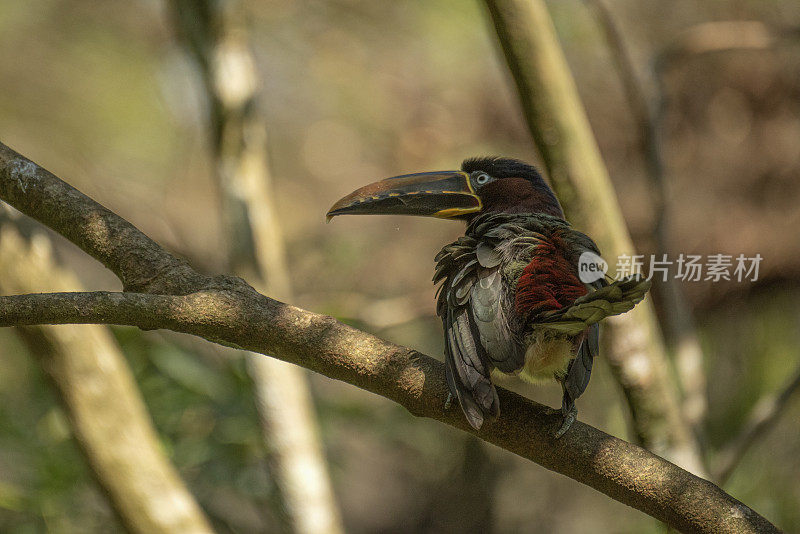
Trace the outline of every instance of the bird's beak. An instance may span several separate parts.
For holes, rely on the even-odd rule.
[[[328,222],[334,216],[348,214],[387,214],[429,216],[441,218],[449,218],[480,211],[482,207],[481,201],[472,187],[468,174],[462,171],[445,171],[441,172],[429,172],[405,175],[385,179],[360,188],[336,202],[327,213]]]

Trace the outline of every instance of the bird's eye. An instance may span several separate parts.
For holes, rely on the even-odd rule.
[[[490,179],[490,176],[487,174],[482,172],[482,173],[477,174],[475,177],[475,183],[479,185],[483,185],[487,183]]]

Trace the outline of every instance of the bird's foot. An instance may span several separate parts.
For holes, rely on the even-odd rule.
[[[444,410],[447,411],[451,408],[453,399],[452,393],[448,392],[448,395],[446,400],[444,404]]]
[[[573,405],[569,412],[565,414],[563,418],[562,423],[559,428],[555,433],[555,438],[558,439],[562,437],[569,429],[575,420],[576,420],[578,411],[577,408]]]

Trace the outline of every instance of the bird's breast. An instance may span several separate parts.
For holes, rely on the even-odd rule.
[[[558,377],[563,377],[566,373],[569,362],[574,356],[573,340],[564,336],[554,335],[545,331],[535,331],[525,339],[527,346],[525,354],[525,361],[519,375],[523,379],[532,383],[538,383]]]

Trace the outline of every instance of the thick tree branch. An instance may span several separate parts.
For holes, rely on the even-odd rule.
[[[686,532],[778,532],[766,520],[707,481],[697,477],[639,447],[578,422],[560,441],[552,437],[561,419],[548,408],[503,389],[499,391],[503,413],[498,422],[474,433],[457,410],[442,410],[447,394],[443,363],[408,348],[397,346],[338,322],[333,319],[270,300],[234,278],[229,289],[203,291],[183,296],[99,292],[39,294],[0,297],[0,325],[96,323],[136,326],[142,328],[167,328],[258,352],[269,352],[337,380],[342,380],[395,401],[415,415],[435,419],[465,431],[590,486]]]
[[[208,120],[217,186],[222,206],[228,257],[228,271],[247,279],[262,291],[278,298],[290,300],[292,292],[281,230],[277,214],[268,164],[266,121],[258,106],[259,77],[250,45],[243,3],[238,1],[217,2],[206,0],[172,0],[173,20],[185,49],[192,55],[202,75],[204,93],[208,102]],[[318,431],[316,415],[308,382],[308,373],[304,369],[248,351],[245,356],[254,385],[262,432],[267,447],[270,469],[281,505],[285,530],[301,534],[337,534],[344,531],[334,496]]]
[[[130,223],[88,197],[39,166],[0,143],[0,166],[2,173],[0,180],[0,197],[23,213],[52,228],[99,261],[121,279],[125,291],[175,293],[187,293],[204,286],[208,280],[197,273],[184,262],[167,253],[158,245]]]
[[[222,277],[209,280],[206,288],[190,294],[176,295],[96,292],[23,295],[0,297],[0,326],[43,324],[96,323],[127,325],[149,329],[164,328],[263,353],[267,353],[391,399],[418,416],[434,419],[468,432],[498,446],[583,483],[686,532],[779,532],[767,520],[708,481],[701,479],[639,447],[578,422],[558,441],[553,436],[561,418],[548,408],[510,392],[499,389],[503,413],[497,422],[473,432],[457,409],[442,410],[448,392],[442,363],[408,348],[400,347],[326,317],[281,303],[259,294],[239,278]],[[0,161],[0,198],[35,216],[39,196],[64,182],[29,162],[23,170],[12,162],[27,161],[1,145],[4,161]],[[53,229],[65,235],[83,235],[83,231],[61,227],[64,222],[79,219],[88,199],[72,188],[73,195],[59,207],[68,214],[58,217],[46,214],[41,216]],[[135,231],[125,234],[134,248],[142,238],[152,241],[106,209],[109,224],[125,224]],[[32,184],[25,194],[10,195],[19,183]],[[156,257],[168,254],[154,244]],[[125,241],[113,249],[124,255]],[[180,293],[187,286],[176,284]],[[177,263],[180,276],[184,265]]]
[[[126,361],[108,328],[94,325],[76,325],[68,327],[31,326],[16,329],[18,334],[42,368],[51,379],[69,421],[73,433],[98,483],[126,528],[132,533],[153,534],[211,533],[212,529],[200,508],[167,458]],[[45,285],[54,289],[72,289],[80,286],[73,273],[59,267],[50,253],[50,243],[41,230],[27,241],[4,215],[0,205],[0,293],[32,292]]]

